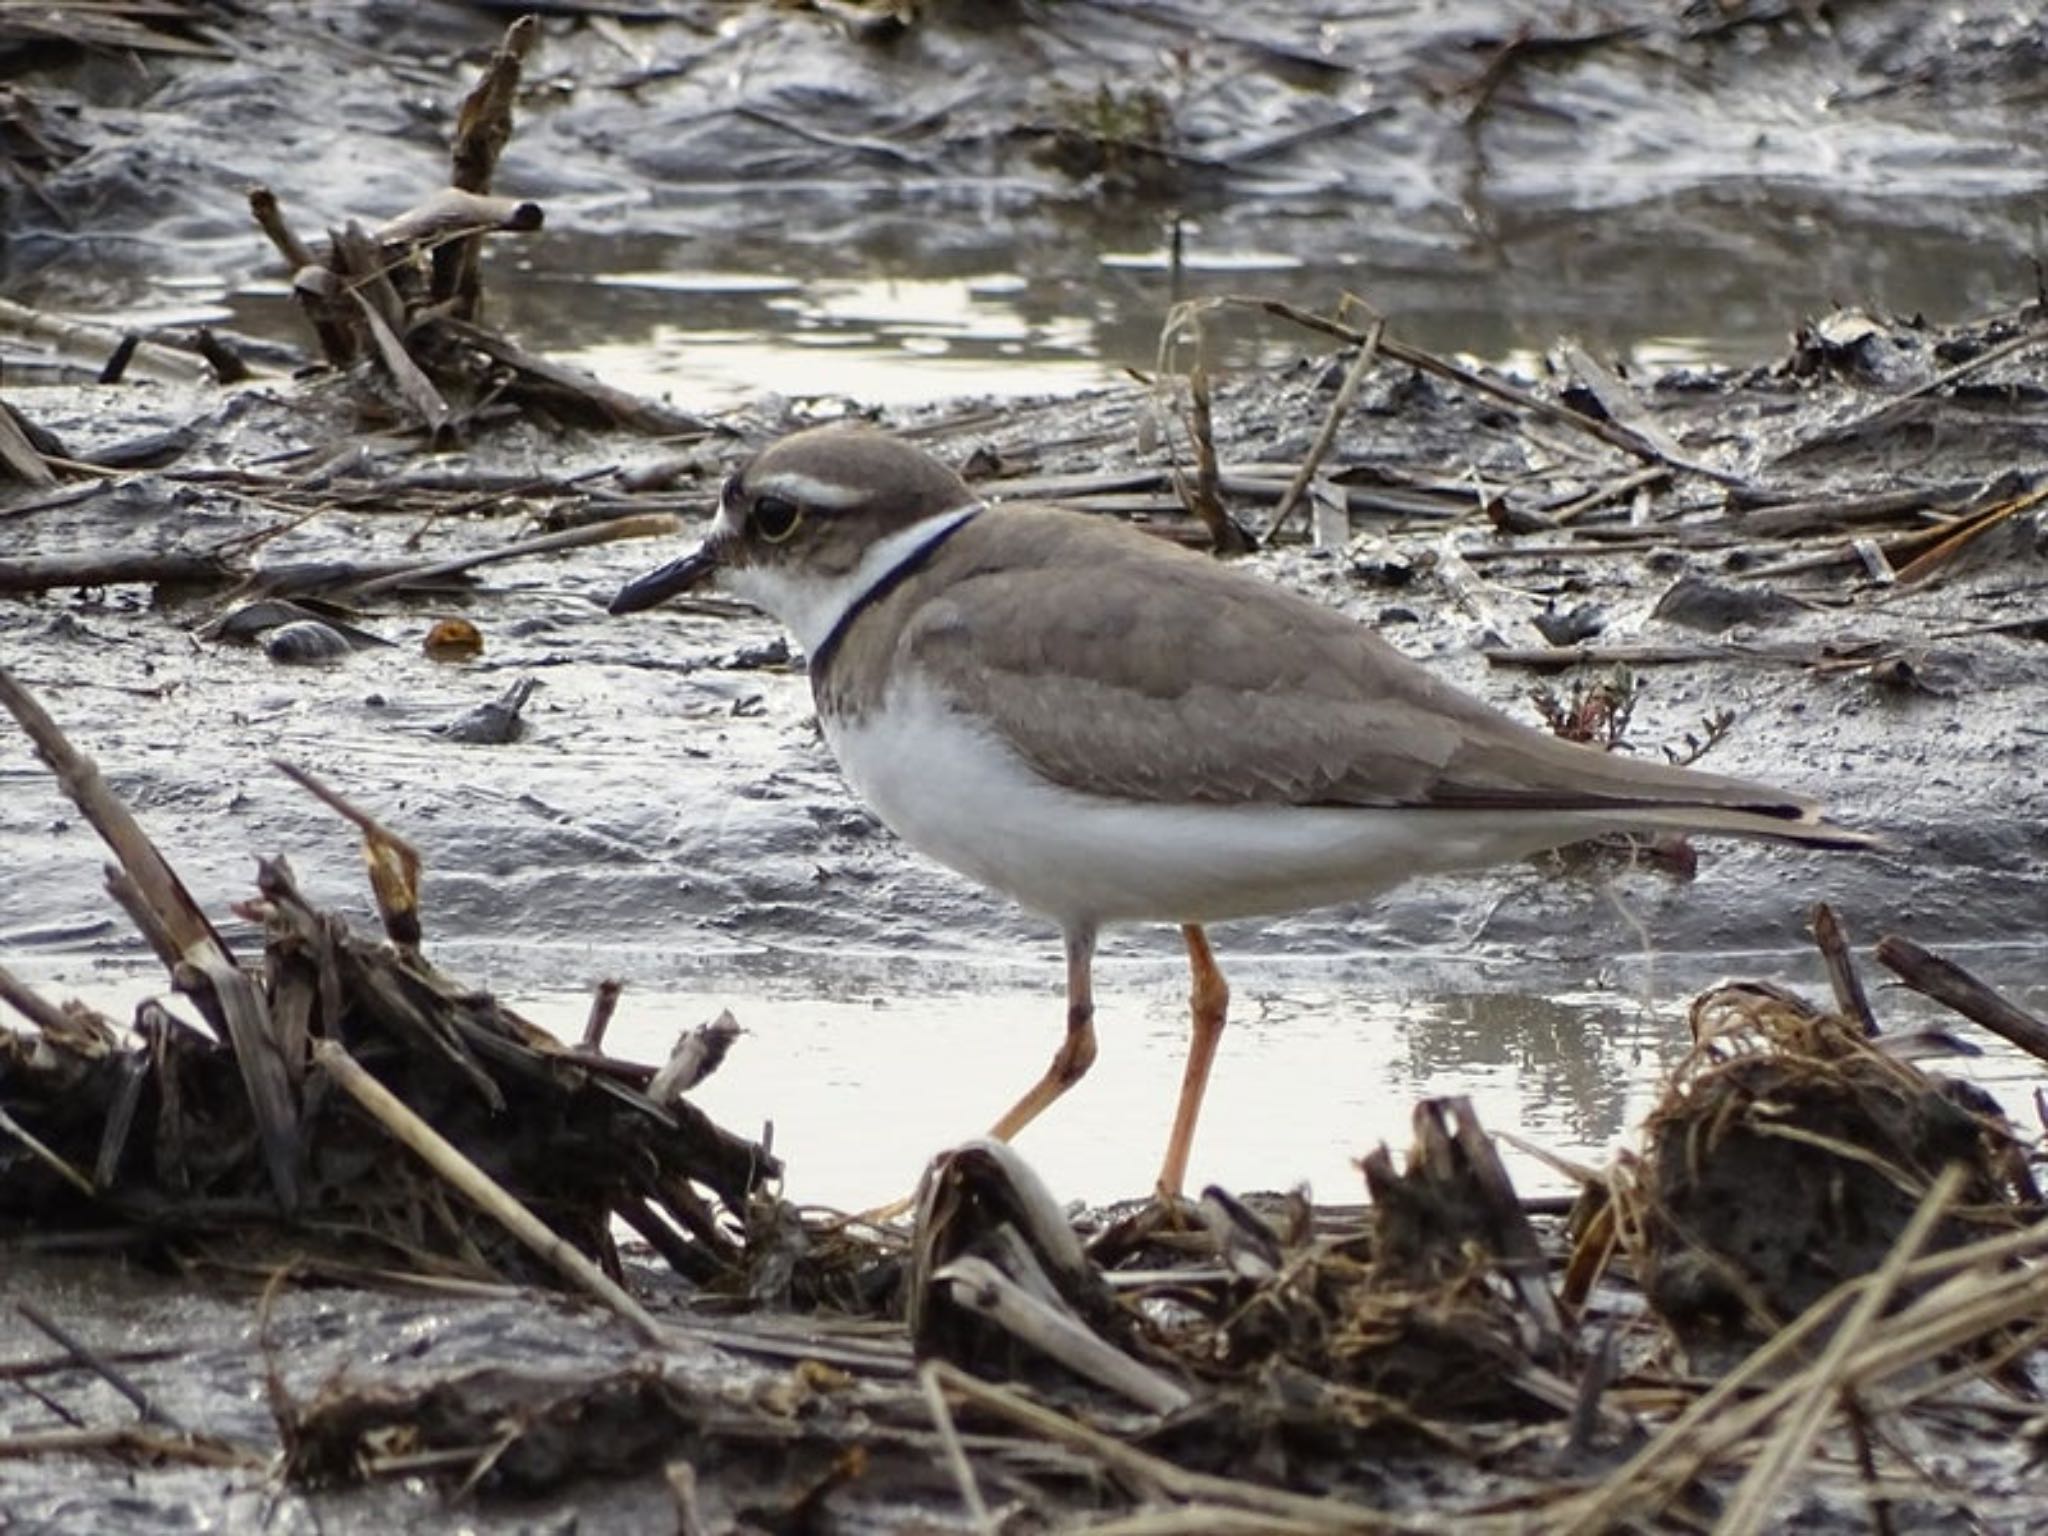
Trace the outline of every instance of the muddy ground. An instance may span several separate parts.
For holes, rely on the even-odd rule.
[[[639,240],[706,242],[731,267],[794,244],[855,268],[1006,247],[1045,304],[1104,305],[1065,264],[1082,231],[1193,211],[1208,240],[1367,260],[1359,285],[1394,318],[1462,283],[1492,296],[1458,347],[1491,356],[1591,326],[1623,272],[1668,269],[1689,300],[1725,273],[1731,312],[1759,302],[1742,271],[1958,228],[1995,262],[1953,269],[1942,324],[1843,315],[1745,366],[1630,377],[1623,394],[1689,466],[1558,523],[1558,511],[1653,464],[1572,426],[1384,359],[1366,379],[1324,468],[1353,496],[1348,539],[1252,556],[1510,709],[1547,673],[1486,655],[1563,643],[1689,654],[1635,662],[1634,749],[1655,752],[1733,711],[1706,765],[1810,789],[1897,849],[1864,859],[1702,845],[1695,879],[1609,869],[1623,912],[1588,874],[1539,864],[1225,934],[1233,954],[1477,954],[1540,973],[1640,947],[1705,956],[1796,947],[1811,899],[1827,896],[1860,936],[1896,929],[2025,985],[2048,904],[2048,685],[2041,513],[2021,507],[1908,581],[1935,508],[1975,516],[2032,489],[2045,427],[2042,348],[2025,344],[1950,385],[1937,378],[2039,328],[2027,266],[2044,165],[2024,122],[2048,52],[2040,19],[2005,5],[1854,6],[1822,23],[1796,9],[1560,8],[1516,41],[1521,12],[1478,3],[1385,22],[1238,5],[1197,33],[1162,8],[937,8],[892,43],[810,10],[674,6],[659,27],[551,18],[500,188],[544,202],[554,234],[602,235],[622,267]],[[1051,979],[1040,927],[905,853],[844,791],[817,737],[799,664],[764,620],[724,609],[607,620],[611,592],[676,547],[637,540],[485,568],[473,580],[354,603],[351,620],[382,643],[312,666],[200,633],[236,600],[225,584],[65,587],[0,596],[0,654],[106,772],[234,943],[255,854],[287,852],[316,900],[366,912],[350,835],[266,761],[300,762],[405,832],[425,853],[428,948],[449,968],[501,988],[810,974],[831,950],[826,986],[957,985],[959,972]],[[441,183],[449,112],[502,19],[481,7],[304,6],[198,13],[198,58],[33,44],[6,55],[14,136],[0,260],[10,295],[116,323],[278,278],[240,198],[262,178],[306,227],[392,215]],[[755,441],[861,403],[809,397],[793,369],[695,443],[492,420],[443,447],[365,411],[358,386],[286,375],[305,356],[253,344],[254,383],[88,385],[10,339],[8,401],[85,462],[171,427],[186,441],[161,465],[49,488],[0,487],[0,562],[64,555],[219,553],[245,573],[304,561],[434,559],[502,546],[541,520],[644,505],[700,514],[727,463]],[[675,1507],[658,1478],[586,1483],[562,1503],[449,1508],[424,1478],[338,1496],[276,1489],[260,1466],[149,1470],[43,1458],[0,1465],[7,1516],[20,1530],[281,1529],[650,1529]],[[0,1282],[108,1346],[178,1350],[137,1371],[180,1418],[268,1444],[253,1296],[15,1248]],[[444,1303],[347,1290],[288,1292],[273,1325],[289,1383],[309,1389],[338,1365],[379,1378],[440,1357],[595,1363],[627,1353],[615,1332],[521,1298]],[[100,849],[18,736],[0,732],[0,958],[57,975],[146,968],[148,954],[99,888]],[[1080,396],[936,403],[888,419],[991,482],[1186,464],[1180,389],[1130,383]],[[1219,376],[1213,410],[1220,459],[1251,483],[1232,503],[1255,526],[1316,433],[1345,365],[1304,332],[1295,362]],[[443,729],[524,677],[539,682],[516,741],[468,745]],[[854,1527],[958,1520],[952,1505],[875,1508],[853,1484],[830,1513]],[[432,623],[459,613],[484,632],[480,658],[436,661],[421,646]],[[87,1423],[118,1411],[81,1372],[43,1383]],[[1158,304],[1106,307],[1096,337],[1158,332]],[[1523,359],[1522,382],[1553,400],[1584,375]],[[1148,481],[1137,514],[1181,536],[1192,524]],[[8,1309],[0,1355],[21,1363],[48,1350]],[[1094,91],[1098,78],[1158,81],[1163,106]],[[1501,254],[1527,228],[1550,232],[1527,269]],[[1420,1474],[1387,1494],[1420,1509],[1444,1497]],[[1673,589],[1703,599],[1687,623],[1655,614]],[[1873,496],[1923,491],[1903,512],[1870,512]],[[1132,132],[1166,110],[1172,135]]]

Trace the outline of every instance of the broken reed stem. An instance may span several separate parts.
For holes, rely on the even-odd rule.
[[[62,1009],[43,998],[4,965],[0,963],[0,1001],[9,1004],[40,1031],[46,1034],[61,1034],[67,1029],[67,1021]]]
[[[671,1342],[658,1323],[637,1301],[585,1256],[558,1235],[359,1064],[337,1041],[323,1039],[314,1046],[314,1062],[395,1138],[423,1159],[437,1174],[572,1283],[625,1320],[646,1343],[662,1346]]]
[[[1855,969],[1846,932],[1833,908],[1827,902],[1819,902],[1811,909],[1809,925],[1829,977],[1838,1012],[1858,1024],[1865,1037],[1873,1037],[1881,1033],[1866,992]]]
[[[1572,502],[1552,510],[1548,514],[1553,523],[1562,527],[1587,512],[1611,502],[1623,499],[1646,487],[1670,479],[1670,469],[1662,465],[1649,465],[1592,491]]]
[[[10,1136],[62,1178],[74,1186],[89,1200],[96,1200],[100,1194],[90,1178],[83,1174],[14,1119],[4,1108],[0,1108],[0,1133]]]
[[[297,1065],[284,1060],[273,1037],[266,1000],[236,961],[178,875],[124,803],[106,783],[92,757],[77,750],[37,700],[4,666],[0,666],[0,704],[12,713],[63,790],[119,861],[119,870],[110,872],[109,884],[172,974],[173,983],[192,997],[232,1049],[260,1136],[273,1189],[284,1211],[297,1206],[298,1107],[294,1086]]]
[[[1941,530],[1944,535],[1934,546],[1925,550],[1896,571],[1896,580],[1902,585],[1909,585],[1923,580],[1950,562],[1958,552],[1990,530],[2048,499],[2048,485],[1990,508],[1952,530]]]
[[[358,807],[310,772],[284,759],[272,758],[270,764],[357,828],[362,836],[362,852],[380,919],[388,937],[402,950],[417,951],[421,938],[418,895],[423,861],[410,841],[389,830],[374,815]]]
[[[987,1507],[958,1431],[957,1425],[936,1374],[935,1363],[928,1361],[918,1369],[917,1379],[940,1440],[945,1462],[954,1479],[975,1528],[984,1536],[997,1536],[998,1528]]]
[[[621,998],[624,982],[616,978],[604,978],[597,984],[578,1049],[597,1054],[602,1051],[604,1039]]]
[[[358,600],[413,582],[458,574],[486,564],[633,538],[667,537],[684,529],[683,519],[671,512],[637,514],[538,536],[480,552],[411,566],[397,572],[384,572],[347,585],[343,590]]]
[[[16,1309],[23,1318],[62,1348],[76,1363],[97,1375],[132,1404],[143,1419],[179,1433],[189,1433],[187,1426],[161,1407],[129,1377],[112,1363],[31,1302],[17,1301]]]
[[[1264,537],[1269,544],[1279,537],[1330,450],[1363,381],[1378,357],[1386,323],[1384,317],[1375,315],[1353,361],[1349,366],[1313,443],[1282,495]]]
[[[122,801],[108,788],[94,761],[76,749],[36,699],[4,666],[0,666],[0,704],[12,713],[65,794],[92,825],[162,920],[163,931],[175,950],[162,956],[167,966],[208,955],[230,960],[228,951],[184,885]]]

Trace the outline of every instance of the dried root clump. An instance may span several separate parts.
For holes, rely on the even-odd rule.
[[[1729,985],[1701,995],[1690,1012],[1695,1047],[1669,1080],[1663,1099],[1646,1124],[1646,1151],[1617,1189],[1623,1223],[1648,1301],[1678,1334],[1775,1330],[1844,1281],[1878,1266],[1945,1166],[1965,1170],[1960,1197],[1927,1246],[1938,1250],[2020,1226],[2032,1188],[2009,1129],[1980,1093],[1893,1057],[1858,1027],[1774,987]]]

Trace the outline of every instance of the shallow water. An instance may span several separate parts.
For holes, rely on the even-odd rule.
[[[720,6],[714,23],[600,29],[549,18],[495,190],[542,205],[546,229],[490,243],[486,279],[493,317],[529,345],[697,409],[743,405],[767,393],[891,402],[1065,391],[1154,365],[1161,322],[1175,301],[1244,290],[1324,311],[1356,294],[1412,343],[1499,360],[1533,357],[1564,334],[1639,365],[1772,357],[1801,320],[1853,303],[1947,322],[2029,290],[2043,240],[2038,189],[2048,165],[2034,130],[2042,18],[2000,0],[1923,7],[1896,1],[1717,25],[1706,8],[1502,4],[1489,0],[1372,7],[1164,0],[1059,13],[936,6],[896,43],[866,46],[804,7]],[[69,114],[97,151],[51,176],[0,245],[0,279],[13,297],[95,319],[217,324],[304,345],[280,261],[245,216],[238,189],[264,181],[308,240],[352,217],[374,226],[445,179],[444,126],[503,22],[490,8],[424,5],[395,30],[372,4],[259,7],[240,27],[248,59],[48,69],[28,78],[52,115]],[[1305,339],[1280,324],[1238,317],[1215,328],[1220,363],[1290,357]],[[1110,157],[1091,171],[1047,151],[1060,134],[1095,135]],[[251,123],[291,123],[274,141]]]
[[[1028,267],[1019,263],[1020,230],[976,248],[895,247],[854,271],[845,250],[792,243],[760,249],[693,235],[668,238],[557,234],[495,248],[488,278],[496,317],[525,342],[623,387],[697,409],[737,409],[765,394],[842,397],[886,406],[956,398],[1070,393],[1157,368],[1161,324],[1180,300],[1246,293],[1325,313],[1352,293],[1392,316],[1401,338],[1425,347],[1525,367],[1566,334],[1633,369],[1749,363],[1780,354],[1798,324],[1848,301],[1945,322],[1987,309],[2014,291],[2017,248],[1984,229],[2026,230],[2033,197],[1986,197],[1908,222],[1801,192],[1750,191],[1681,195],[1589,216],[1532,210],[1482,242],[1421,252],[1352,209],[1321,210],[1351,241],[1324,230],[1305,255],[1234,244],[1246,231],[1186,224],[1177,265],[1168,215],[1140,215],[1135,227],[1062,229]],[[297,343],[301,328],[283,283],[263,276],[160,315]],[[1316,343],[1282,320],[1238,312],[1208,322],[1207,353],[1221,367],[1281,362]],[[888,226],[901,197],[868,200],[876,224]]]
[[[1484,1124],[1574,1161],[1603,1167],[1655,1104],[1663,1075],[1685,1051],[1685,1004],[1695,989],[1719,978],[1787,977],[1816,999],[1825,996],[1816,961],[1804,954],[1689,958],[1531,990],[1503,989],[1501,976],[1460,964],[1332,965],[1259,956],[1230,963],[1236,995],[1190,1163],[1189,1189],[1216,1182],[1235,1192],[1308,1186],[1318,1201],[1342,1204],[1365,1198],[1355,1159],[1381,1143],[1403,1152],[1415,1102],[1436,1095],[1470,1096]],[[605,1045],[619,1057],[659,1063],[678,1034],[731,1009],[744,1031],[724,1064],[691,1098],[735,1133],[770,1136],[792,1200],[844,1210],[868,1209],[907,1194],[930,1156],[978,1132],[1041,1072],[1060,1036],[1057,952],[1045,949],[1046,988],[879,982],[872,973],[815,968],[808,976],[624,993]],[[1143,1194],[1157,1175],[1187,1045],[1182,978],[1171,963],[1129,955],[1097,966],[1099,1058],[1088,1076],[1021,1136],[1018,1146],[1060,1199],[1103,1203]],[[2025,1135],[2041,1064],[1897,989],[1875,999],[1887,1030],[1951,1026],[1985,1053],[1931,1064],[1990,1089]],[[58,994],[76,995],[118,1018],[163,987],[145,974],[56,985],[72,966],[29,968]],[[567,1042],[580,1037],[589,999],[583,992],[508,989],[502,999]],[[2023,1005],[2048,1010],[2048,989],[2016,950],[1975,954],[1968,960]],[[1571,1182],[1538,1157],[1501,1147],[1521,1194],[1567,1192]]]

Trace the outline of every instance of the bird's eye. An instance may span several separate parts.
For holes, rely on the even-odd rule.
[[[800,505],[789,498],[764,494],[753,502],[750,519],[755,532],[767,543],[778,544],[787,540],[796,530],[801,520],[802,513]]]

